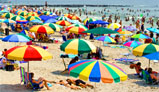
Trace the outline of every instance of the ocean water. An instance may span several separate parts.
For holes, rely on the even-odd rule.
[[[9,0],[7,1],[11,1],[13,5],[14,4],[23,4],[30,5],[28,4],[37,5],[44,5],[45,3],[45,1],[49,2],[47,3],[51,5],[56,4],[54,5],[60,4],[64,5],[65,4],[72,4],[70,5],[75,4],[80,4],[84,5],[88,4],[95,5],[129,5],[144,6],[158,6],[159,4],[159,0]]]

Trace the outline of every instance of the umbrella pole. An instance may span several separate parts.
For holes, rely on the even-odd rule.
[[[96,83],[95,81],[94,92],[96,92]]]
[[[27,70],[29,73],[29,60],[28,62],[28,66]]]
[[[66,71],[66,65],[63,57],[62,60]]]
[[[149,61],[149,66],[148,66],[150,69],[150,58]]]

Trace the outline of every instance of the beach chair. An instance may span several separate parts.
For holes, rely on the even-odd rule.
[[[157,84],[157,81],[153,81],[150,75],[147,71],[143,70],[142,71],[142,76],[143,80],[147,83],[145,84]]]

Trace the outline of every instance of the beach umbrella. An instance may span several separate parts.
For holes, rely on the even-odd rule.
[[[45,23],[42,25],[46,25],[50,27],[55,31],[60,32],[60,29],[64,27],[61,26],[56,24],[50,23]]]
[[[151,38],[149,36],[142,34],[136,34],[131,37],[132,38],[138,38],[147,39]]]
[[[82,32],[86,31],[84,28],[80,27],[76,27],[72,26],[74,27],[69,27],[69,29],[67,29],[69,32],[77,34],[84,34],[82,35],[87,34]]]
[[[6,13],[9,13],[9,11],[5,9],[3,10],[2,11],[1,9],[0,14]]]
[[[41,20],[45,21],[51,18],[53,18],[52,16],[42,15],[40,16],[39,16]],[[54,19],[55,19],[56,18],[54,18]]]
[[[128,31],[122,31],[120,32],[119,33],[119,34],[124,35],[132,35],[132,32]]]
[[[96,27],[98,28],[91,29],[83,32],[83,33],[87,33],[98,34],[110,34],[119,33],[117,32],[107,28],[101,27]]]
[[[100,24],[104,25],[105,24],[110,24],[108,22],[100,20],[95,20],[97,21],[93,21],[88,24]]]
[[[23,12],[19,12],[18,15],[25,16],[27,16],[27,12],[25,11],[21,11]]]
[[[26,19],[26,20],[31,21],[37,19],[37,20],[41,20],[39,17],[35,16],[28,16]]]
[[[50,34],[54,33],[54,31],[51,27],[43,25],[36,25],[30,28],[30,32],[39,33],[46,34]]]
[[[24,30],[23,30],[19,33],[21,34],[28,35],[28,31]]]
[[[17,20],[16,23],[20,23],[25,24],[29,22],[26,20]]]
[[[125,29],[129,31],[136,31],[137,29],[135,27],[131,26],[126,26],[122,29]]]
[[[97,37],[94,39],[105,42],[116,43],[116,41],[112,38],[108,36],[101,36]]]
[[[16,23],[16,21],[8,19],[6,19],[2,22],[7,23]]]
[[[85,53],[96,52],[96,47],[90,42],[86,40],[82,39],[70,39],[72,40],[68,40],[60,46],[60,49],[66,53],[69,54],[81,54]]]
[[[112,23],[108,25],[108,28],[114,30],[120,27],[121,27],[121,25],[117,23]]]
[[[142,45],[142,43],[138,41],[128,41],[122,44],[125,46],[130,47],[136,47],[140,45]]]
[[[74,24],[82,24],[78,21],[80,20],[70,20],[68,21]]]
[[[29,22],[36,23],[44,23],[40,20],[36,19],[32,20]]]
[[[24,61],[28,61],[28,73],[29,71],[29,61],[38,61],[52,59],[52,55],[42,48],[38,46],[30,45],[27,45],[23,46],[16,46],[8,50],[7,50],[5,54],[7,59],[13,60]]]
[[[62,20],[69,21],[70,19],[64,16],[61,16],[56,19],[58,20]]]
[[[10,19],[15,21],[18,20],[25,20],[25,18],[23,16],[17,15],[13,17]]]
[[[55,23],[59,20],[57,20],[53,18],[51,18],[47,19],[44,23]]]
[[[31,16],[37,16],[38,18],[38,14],[35,12],[30,12],[26,15]]]
[[[91,22],[96,21],[96,19],[90,18],[86,18],[86,20],[85,18],[83,22],[84,24],[85,26],[86,24]]]
[[[61,20],[62,21],[57,21],[56,24],[63,26],[70,26],[71,24],[71,23],[67,21]]]
[[[28,42],[32,39],[31,38],[23,34],[19,33],[17,34],[15,34],[9,35],[2,39],[2,41],[7,42]]]
[[[67,27],[66,30],[67,32],[69,28],[74,26],[75,27],[80,27],[86,29],[84,30],[88,30],[89,29],[85,26],[81,24],[73,24],[69,26],[68,25],[68,29]]]
[[[5,18],[9,19],[13,17],[15,15],[12,13],[5,13],[1,16],[4,18]]]
[[[91,59],[89,60],[82,60],[78,62],[71,64],[68,66],[69,74],[71,76],[75,77],[75,78],[79,77],[79,79],[87,81],[88,80],[92,82],[96,82],[111,83],[119,83],[119,82],[127,80],[128,76],[127,75],[122,69],[115,65],[109,62],[104,61],[100,60],[97,60]]]
[[[155,33],[159,33],[159,29],[155,28],[147,28],[147,30]]]
[[[81,20],[80,17],[77,16],[73,16],[69,19],[76,20]]]
[[[71,19],[73,15],[69,14],[64,14],[64,16],[70,19]]]
[[[138,46],[134,48],[133,49],[133,55],[138,56],[142,56],[153,53],[159,51],[159,45],[151,44],[143,44]]]
[[[54,13],[47,11],[46,12],[45,10],[44,15],[52,15]]]

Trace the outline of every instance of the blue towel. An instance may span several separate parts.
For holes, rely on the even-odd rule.
[[[47,82],[48,87],[52,87],[52,84],[48,83]]]

